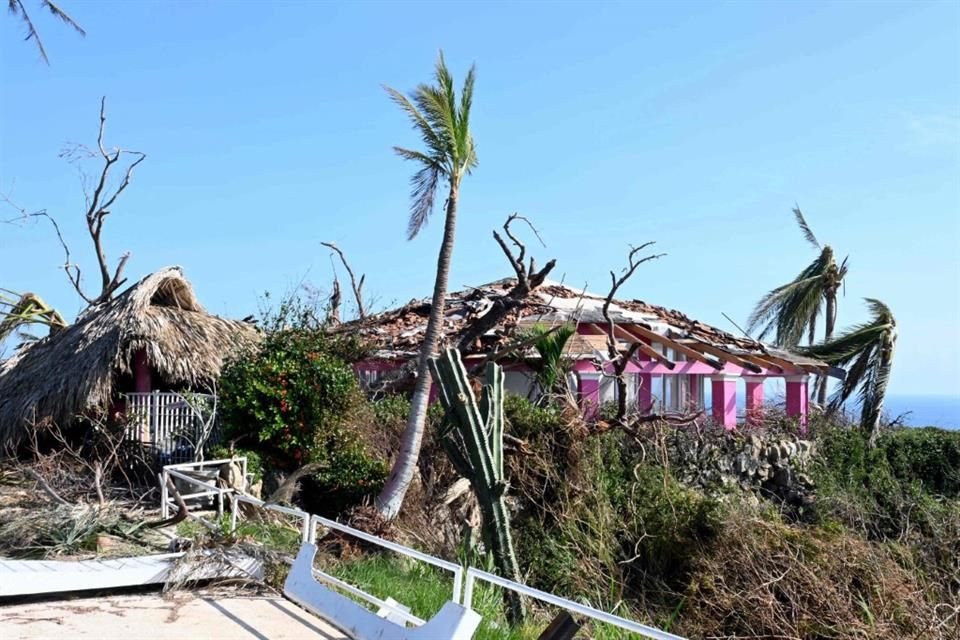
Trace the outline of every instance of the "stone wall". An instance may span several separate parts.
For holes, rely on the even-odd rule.
[[[667,461],[675,475],[682,482],[712,495],[736,488],[752,491],[768,497],[776,496],[789,502],[806,502],[813,488],[812,480],[807,472],[815,449],[814,442],[791,434],[759,431],[748,432],[713,429],[700,430],[679,428],[662,433],[659,440],[660,449],[667,453]]]

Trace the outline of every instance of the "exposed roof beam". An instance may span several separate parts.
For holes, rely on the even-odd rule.
[[[645,343],[619,326],[614,324],[615,336],[619,334],[631,343],[637,344],[638,350],[642,352],[652,359],[672,370],[676,367],[676,363],[667,358]],[[595,324],[589,325],[598,330],[602,328]]]
[[[763,371],[758,364],[747,359],[746,357],[738,355],[698,340],[688,340],[686,344],[696,350],[713,355],[726,362],[729,362],[754,373],[762,373]]]
[[[702,353],[691,348],[685,345],[637,324],[623,326],[623,328],[626,332],[668,346],[690,358],[704,363],[718,371],[724,367],[723,363],[706,356]]]
[[[796,363],[780,357],[765,353],[762,357],[758,356],[750,356],[753,360],[760,359],[773,363],[782,368],[799,370],[804,372],[818,374],[823,373],[819,367],[812,365]]]

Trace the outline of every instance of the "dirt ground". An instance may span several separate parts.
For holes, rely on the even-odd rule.
[[[280,596],[249,596],[198,591],[194,592],[178,592],[165,597],[157,594],[119,595],[93,598],[38,602],[0,607],[0,640],[135,640],[139,639],[170,640],[225,638],[232,640],[347,640],[347,636]]]

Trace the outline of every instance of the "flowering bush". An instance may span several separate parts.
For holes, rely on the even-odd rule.
[[[351,367],[329,352],[327,338],[321,331],[305,329],[281,329],[267,335],[257,351],[245,354],[226,366],[220,381],[221,407],[225,436],[243,446],[260,450],[267,466],[289,471],[309,462],[321,462],[325,467],[313,477],[311,489],[326,495],[325,501],[351,503],[377,491],[386,474],[386,463],[369,457],[352,421],[360,417],[365,401]]]

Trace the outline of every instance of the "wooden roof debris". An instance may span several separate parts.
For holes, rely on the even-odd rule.
[[[610,313],[619,330],[617,336],[626,343],[640,341],[664,344],[690,358],[717,364],[724,360],[751,370],[827,372],[826,363],[767,345],[748,337],[741,337],[691,318],[679,311],[633,299],[612,301]],[[602,313],[604,296],[574,289],[559,283],[547,281],[533,292],[522,305],[497,326],[474,342],[466,355],[486,354],[521,336],[524,329],[538,323],[548,326],[573,322],[583,329],[567,343],[567,351],[572,357],[606,359],[606,338],[602,333],[606,326]],[[334,332],[354,334],[372,348],[372,359],[406,360],[417,356],[430,310],[430,299],[412,301],[402,307],[338,326]],[[474,320],[491,308],[495,299],[506,294],[516,281],[512,277],[447,294],[441,347],[455,344],[457,335]],[[663,358],[652,346],[646,353],[654,359]]]

